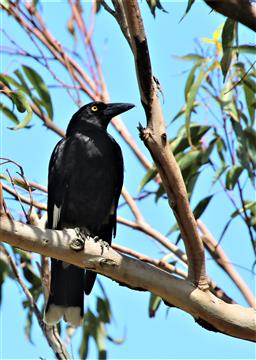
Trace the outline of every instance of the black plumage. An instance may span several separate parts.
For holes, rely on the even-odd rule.
[[[48,229],[80,228],[82,232],[86,228],[93,236],[97,236],[111,245],[112,236],[116,231],[116,211],[123,182],[123,160],[121,150],[118,144],[107,132],[107,127],[112,117],[131,109],[134,105],[125,103],[107,104],[100,102],[94,102],[84,106],[74,114],[67,128],[66,137],[57,144],[52,154],[49,165],[48,186]],[[96,278],[96,273],[82,269],[52,258],[50,293],[45,313],[45,321],[50,324],[56,323],[63,317],[75,326],[80,324],[83,314],[83,292],[90,293]]]

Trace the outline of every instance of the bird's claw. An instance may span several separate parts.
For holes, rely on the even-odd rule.
[[[73,239],[70,243],[70,245],[69,243],[71,249],[76,251],[80,251],[84,249],[84,239],[80,238],[77,238]]]
[[[74,228],[76,234],[76,238],[74,239],[70,242],[70,248],[76,251],[80,251],[84,249],[85,241],[88,236],[87,232],[82,231],[80,228]]]
[[[104,250],[104,248],[108,250],[109,250],[110,245],[109,244],[109,243],[103,240],[97,236],[94,238],[95,242],[99,243],[99,244],[101,248],[101,255],[103,254]]]

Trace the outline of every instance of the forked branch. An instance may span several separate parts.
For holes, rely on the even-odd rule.
[[[185,245],[188,258],[189,270],[189,279],[197,286],[201,289],[208,289],[205,267],[204,246],[198,234],[195,220],[192,211],[190,207],[184,182],[178,165],[170,149],[167,139],[165,123],[158,95],[158,87],[153,76],[148,46],[141,15],[137,0],[121,1],[115,0],[113,3],[119,2],[119,11],[123,11],[129,30],[132,51],[134,56],[135,64],[141,99],[147,118],[147,128],[140,127],[141,138],[150,152],[157,167],[169,200],[169,203],[177,220]],[[118,24],[122,27],[122,22]]]

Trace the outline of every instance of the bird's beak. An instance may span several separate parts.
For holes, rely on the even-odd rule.
[[[108,117],[110,119],[120,114],[129,110],[135,106],[134,104],[126,103],[110,103],[112,104],[107,104],[107,106],[104,110],[104,115]]]

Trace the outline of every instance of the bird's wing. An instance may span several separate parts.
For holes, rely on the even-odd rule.
[[[121,149],[117,142],[113,139],[116,150],[115,152],[116,156],[116,162],[117,168],[115,176],[116,176],[116,183],[115,192],[111,217],[112,223],[113,235],[115,238],[116,232],[116,223],[117,211],[118,203],[121,191],[123,185],[124,169],[123,158],[122,154]]]
[[[63,173],[61,169],[61,164],[64,153],[65,139],[62,139],[55,147],[51,156],[49,164],[48,181],[48,222],[47,226],[51,229],[57,229],[60,221],[62,207],[65,196],[65,192],[67,187],[67,183]]]

